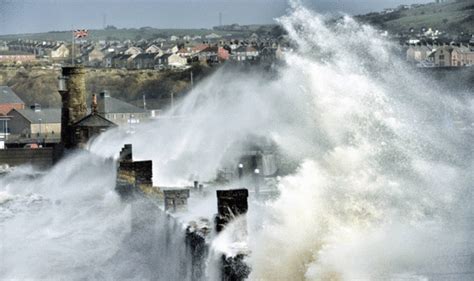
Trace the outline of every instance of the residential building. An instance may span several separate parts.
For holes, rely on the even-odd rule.
[[[111,67],[116,68],[131,68],[134,56],[133,56],[130,54],[116,54],[118,55],[113,55],[111,58],[107,57],[106,59],[106,63],[109,59],[111,63]]]
[[[110,121],[120,126],[130,125],[143,122],[149,118],[149,113],[145,110],[115,98],[111,97],[108,91],[104,91],[99,95],[97,103],[98,105],[97,109],[98,113]]]
[[[452,66],[474,66],[474,49],[469,47],[469,45],[462,45],[462,43],[459,47],[457,46],[453,48],[452,55]]]
[[[0,115],[5,115],[11,111],[12,109],[16,109],[20,110],[24,109],[25,105],[24,103],[10,87],[6,86],[0,86]]]
[[[429,45],[410,45],[406,52],[406,58],[408,62],[412,62],[415,63],[427,60],[432,51],[432,47]]]
[[[229,59],[229,51],[223,48],[223,47],[214,46],[210,46],[198,53],[199,61],[209,63],[219,63],[221,62]]]
[[[150,45],[145,51],[145,53],[157,54],[161,56],[164,53],[162,49],[154,44]]]
[[[164,50],[164,53],[169,54],[176,54],[179,50],[178,46],[176,44],[165,46],[163,45],[162,49]]]
[[[206,35],[205,38],[208,39],[216,39],[221,38],[221,36],[215,33],[213,33]]]
[[[186,66],[187,64],[187,59],[178,55],[179,54],[171,54],[168,58],[168,66],[172,68],[182,68]]]
[[[136,55],[133,59],[133,68],[138,69],[153,69],[154,67],[157,63],[155,59],[158,55],[154,53],[143,53]]]
[[[36,104],[27,109],[12,109],[8,114],[11,118],[9,125],[11,135],[23,138],[28,138],[55,139],[59,139],[61,135],[61,108],[41,108],[41,105]]]
[[[78,147],[84,147],[88,142],[88,141],[97,136],[103,132],[118,125],[110,121],[98,113],[98,107],[96,95],[94,93],[93,97],[93,101],[91,107],[91,113],[78,121],[71,126],[74,128],[74,143],[76,143]]]
[[[257,56],[258,58],[259,53],[255,47],[251,46],[240,46],[232,52],[232,56],[233,60],[240,61],[251,61],[256,60]]]
[[[165,54],[160,57],[157,58],[158,67],[162,69],[167,68],[184,68],[187,64],[187,58],[183,57],[178,54]]]
[[[88,64],[91,66],[100,66],[106,55],[103,51],[99,46],[95,46],[92,50],[88,55]]]
[[[36,56],[33,54],[21,51],[0,51],[0,63],[28,63],[36,61]]]
[[[452,66],[452,52],[454,48],[452,46],[446,45],[436,47],[430,55],[430,58],[433,62],[436,67],[447,67]]]
[[[52,49],[50,54],[50,58],[53,60],[62,60],[66,59],[70,57],[70,51],[65,44],[62,43]]]
[[[143,52],[143,50],[141,48],[132,46],[133,47],[128,48],[124,53],[126,55],[137,55]]]

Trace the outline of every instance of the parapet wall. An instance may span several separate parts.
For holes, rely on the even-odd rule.
[[[131,219],[131,228],[134,241],[148,241],[155,239],[162,242],[157,248],[162,247],[158,260],[152,262],[158,264],[166,257],[171,260],[178,260],[183,266],[183,272],[173,278],[177,280],[190,280],[194,281],[207,280],[206,269],[208,265],[209,242],[212,240],[211,221],[202,217],[198,222],[191,222],[185,223],[186,231],[183,231],[182,223],[172,213],[186,210],[188,199],[191,195],[191,190],[180,188],[161,189],[152,185],[152,161],[133,161],[131,145],[126,145],[120,152],[117,175],[116,189],[124,201],[130,203],[132,212]],[[248,208],[248,189],[238,189],[236,190],[218,190],[216,195],[218,200],[218,213],[215,217],[216,229],[218,233],[236,217],[246,215]],[[234,256],[228,256],[223,253],[218,253],[219,259],[221,281],[239,281],[244,280],[249,276],[250,268],[245,262],[246,253],[239,253]],[[193,193],[201,193],[203,187],[196,181]],[[180,235],[185,236],[180,245],[172,245]],[[154,248],[158,246],[151,244],[149,245],[141,245],[142,248]],[[176,253],[177,248],[185,249],[177,258]],[[172,253],[165,253],[173,246]],[[159,207],[162,203],[164,211]]]
[[[44,148],[31,149],[19,148],[14,148],[4,149],[0,150],[0,164],[7,164],[10,166],[16,166],[29,164],[41,169],[46,169],[52,166],[54,161],[54,149],[50,147]]]

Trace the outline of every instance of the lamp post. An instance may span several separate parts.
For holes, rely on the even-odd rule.
[[[257,200],[259,197],[260,188],[259,185],[259,181],[260,175],[259,177],[260,171],[258,168],[254,170],[255,184],[255,193]]]
[[[42,123],[42,119],[40,118],[38,119],[39,123],[39,138],[38,143],[40,143],[40,142],[39,140],[41,139],[42,131],[42,127],[41,129],[42,125],[41,127]]]
[[[239,180],[241,180],[243,176],[243,169],[244,165],[241,163],[239,163],[238,166],[238,176]]]

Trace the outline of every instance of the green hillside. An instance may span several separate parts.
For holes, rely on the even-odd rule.
[[[458,33],[463,32],[469,34],[474,34],[474,0],[459,0],[446,3],[431,3],[410,9],[396,11],[388,14],[372,13],[356,17],[363,21],[395,33],[402,32],[406,32],[411,28],[418,30],[424,27],[451,33]]]

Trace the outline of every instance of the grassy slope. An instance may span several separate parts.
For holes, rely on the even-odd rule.
[[[436,29],[443,31],[454,32],[458,32],[463,31],[472,34],[474,33],[474,0],[462,0],[462,1],[440,4],[430,3],[417,8],[397,12],[387,15],[378,15],[370,14],[358,17],[363,21],[365,21],[393,32],[406,32],[412,27],[418,30],[422,27]]]
[[[87,95],[90,100],[92,93],[98,93],[103,90],[109,90],[112,96],[137,105],[141,103],[143,94],[147,96],[149,108],[162,108],[173,92],[177,99],[188,90],[190,86],[190,71],[178,72],[167,71],[163,72],[159,72],[151,70],[132,71],[117,69],[87,69],[86,79]],[[0,85],[9,85],[27,105],[35,103],[39,103],[45,107],[60,107],[61,101],[57,88],[57,78],[59,75],[59,70],[51,69],[43,69],[39,67],[24,68],[12,67],[4,67],[0,69]],[[201,66],[193,66],[194,81],[198,81],[207,75],[212,70]]]

